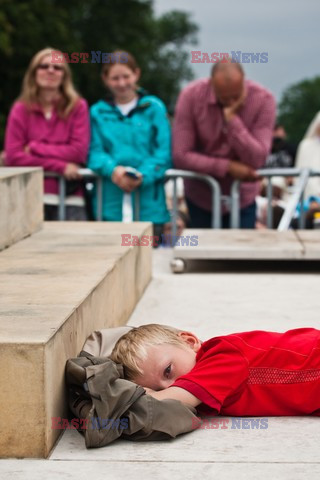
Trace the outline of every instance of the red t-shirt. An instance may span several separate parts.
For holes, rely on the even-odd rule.
[[[203,404],[199,407],[204,411],[217,414],[235,416],[320,415],[320,331],[312,328],[299,328],[282,333],[262,331],[255,331],[238,333],[213,338],[203,343],[197,354],[195,366],[189,373],[178,378],[172,386],[181,387],[196,396]]]

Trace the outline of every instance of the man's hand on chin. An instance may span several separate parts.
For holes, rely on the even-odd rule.
[[[223,112],[225,121],[228,123],[235,115],[242,106],[244,104],[246,97],[247,93],[245,89],[245,87],[240,97],[234,102],[230,105],[223,108]]]

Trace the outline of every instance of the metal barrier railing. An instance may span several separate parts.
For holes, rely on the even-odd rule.
[[[193,172],[175,169],[170,169],[166,171],[165,179],[166,181],[172,179],[174,183],[173,190],[173,197],[172,220],[172,234],[174,239],[177,231],[177,221],[176,223],[178,213],[177,208],[177,187],[176,183],[178,178],[186,178],[198,180],[202,181],[208,184],[211,189],[212,199],[212,212],[211,225],[213,229],[217,229],[221,228],[221,191],[220,186],[217,180],[210,176],[204,174],[200,174]]]
[[[176,183],[178,178],[190,178],[202,181],[208,184],[211,189],[212,197],[212,209],[213,213],[212,218],[212,228],[220,228],[221,224],[221,191],[219,183],[215,179],[210,176],[188,171],[170,169],[166,171],[164,180],[167,181],[171,179],[174,183],[173,205],[172,218],[172,233],[175,237],[177,230],[176,223],[178,211],[177,208],[177,188]],[[86,168],[79,169],[79,174],[84,178],[93,178],[96,183],[97,191],[96,190],[97,210],[97,214],[96,216],[98,221],[102,220],[103,179],[91,170]],[[65,220],[66,179],[62,176],[53,172],[45,172],[45,177],[56,177],[59,181],[59,205],[58,216],[59,220]],[[138,188],[134,193],[134,220],[139,220],[140,214],[140,193]]]
[[[304,191],[308,181],[310,173],[309,169],[303,169],[299,176],[299,181],[297,185],[294,193],[291,198],[288,202],[286,208],[280,221],[277,229],[280,231],[288,230],[297,208],[300,201],[300,205],[299,228],[305,228],[304,201]]]
[[[97,220],[100,221],[102,220],[102,207],[103,185],[103,177],[99,176],[91,170],[87,168],[80,168],[78,172],[83,178],[92,178],[96,184],[97,216]],[[45,172],[45,177],[53,177],[58,178],[59,184],[59,202],[58,215],[59,221],[65,221],[65,213],[66,183],[66,178],[54,172]]]
[[[320,175],[320,171],[308,169],[286,168],[279,169],[263,169],[257,170],[258,175],[268,179],[267,188],[267,227],[272,228],[273,221],[272,198],[273,188],[272,181],[272,177],[298,177],[298,182],[292,196],[288,202],[278,226],[279,231],[287,230],[288,229],[295,214],[298,205],[300,202],[299,228],[305,228],[305,217],[303,205],[304,201],[304,191],[310,176],[316,176]],[[233,182],[231,189],[231,217],[230,228],[239,228],[240,226],[240,181],[237,180]]]
[[[177,226],[176,222],[178,213],[177,202],[177,178],[186,178],[203,181],[210,187],[212,196],[212,228],[216,229],[221,228],[222,200],[227,201],[230,205],[230,228],[240,228],[240,186],[241,182],[237,180],[234,181],[231,188],[230,197],[221,196],[221,189],[218,181],[209,175],[201,174],[189,171],[174,169],[170,169],[166,171],[164,181],[173,180],[173,196],[172,215],[171,219],[172,223],[172,235],[175,236],[177,231]],[[320,176],[320,170],[289,168],[282,168],[280,169],[263,169],[257,170],[258,176],[268,178],[267,187],[267,227],[272,228],[273,219],[272,202],[272,177],[278,176],[285,177],[298,177],[298,183],[292,196],[289,201],[278,226],[279,231],[287,230],[289,227],[298,205],[300,203],[299,227],[304,229],[305,223],[305,218],[303,206],[304,198],[304,190],[307,184],[309,177]],[[102,221],[103,182],[103,178],[87,168],[81,168],[78,173],[84,178],[92,178],[96,184],[96,203],[97,201],[96,217],[98,221]],[[53,172],[45,172],[45,177],[56,177],[59,181],[59,205],[58,216],[59,220],[65,220],[66,179],[62,176]],[[140,214],[140,193],[138,188],[134,193],[134,220],[138,222]]]
[[[320,170],[303,169],[293,168],[279,168],[277,169],[261,169],[257,170],[258,176],[267,178],[267,224],[268,228],[272,228],[273,221],[272,198],[273,189],[272,178],[276,176],[287,177],[299,177],[298,183],[295,188],[295,191],[288,203],[278,226],[279,232],[288,229],[295,214],[297,206],[300,202],[299,228],[305,228],[305,217],[303,205],[304,201],[304,190],[307,184],[309,177],[316,176],[320,176]],[[171,169],[166,172],[167,177],[174,176],[176,180],[178,177],[198,179],[197,178],[207,181],[210,185],[212,190],[212,228],[221,228],[221,212],[222,200],[230,205],[230,228],[240,228],[240,181],[236,180],[233,183],[231,188],[230,197],[226,196],[221,196],[221,191],[220,186],[215,179],[207,175],[202,175],[187,171]],[[176,193],[176,184],[175,182],[173,196],[173,218],[176,219],[177,212],[176,205],[177,196]],[[215,184],[211,184],[213,179]],[[172,233],[175,234],[175,228]]]

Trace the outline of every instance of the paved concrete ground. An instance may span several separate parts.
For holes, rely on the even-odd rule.
[[[165,477],[184,480],[197,478],[242,479],[318,479],[320,475],[320,419],[308,417],[268,417],[268,429],[233,429],[233,420],[229,418],[228,428],[195,431],[168,442],[142,442],[138,443],[121,441],[100,449],[86,450],[82,439],[76,431],[67,431],[54,450],[49,460],[4,460],[0,462],[0,475],[2,479],[85,479],[89,476],[95,480],[110,480],[123,478],[127,476],[158,479]],[[319,274],[315,271],[303,271],[301,264],[296,272],[291,264],[284,264],[273,266],[276,272],[269,271],[261,264],[253,263],[248,267],[244,264],[190,263],[188,272],[181,275],[172,275],[169,269],[169,260],[172,254],[171,249],[154,250],[154,278],[130,319],[129,324],[166,323],[194,331],[203,339],[216,335],[252,329],[284,330],[304,326],[320,327],[320,315]]]

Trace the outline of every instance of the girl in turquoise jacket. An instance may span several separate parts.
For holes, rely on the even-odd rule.
[[[170,220],[166,204],[164,188],[164,179],[165,171],[171,167],[170,128],[165,106],[161,100],[155,96],[149,95],[143,90],[137,87],[140,71],[133,57],[126,52],[118,51],[110,55],[111,63],[105,63],[102,72],[102,78],[105,85],[111,94],[111,99],[97,101],[91,108],[91,142],[88,167],[104,177],[103,188],[103,219],[111,221],[122,221],[122,215],[123,197],[125,193],[132,193],[132,207],[134,211],[135,193],[139,189],[140,199],[140,221],[150,221],[156,224],[162,224]],[[126,167],[134,167],[141,175],[138,179],[128,175]]]

